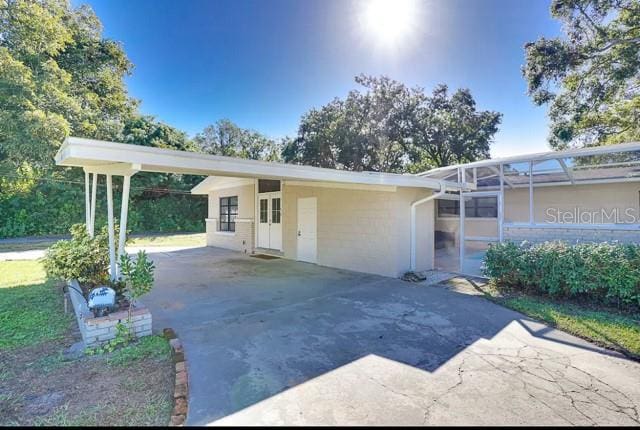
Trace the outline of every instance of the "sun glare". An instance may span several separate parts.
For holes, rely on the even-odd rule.
[[[399,48],[406,42],[411,34],[415,32],[418,19],[418,5],[416,0],[368,0],[362,3],[362,8],[360,19],[362,28],[372,40],[377,45],[384,48]]]

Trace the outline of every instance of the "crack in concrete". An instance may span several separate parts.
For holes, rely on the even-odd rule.
[[[593,405],[625,416],[635,423],[640,424],[637,407],[627,395],[604,381],[588,372],[573,365],[569,357],[554,357],[550,354],[525,345],[517,350],[516,356],[521,357],[521,353],[526,349],[531,350],[535,356],[523,358],[517,364],[510,360],[514,356],[498,353],[488,353],[470,352],[498,371],[515,379],[522,384],[526,394],[554,412],[558,417],[575,425],[567,417],[558,414],[556,410],[530,391],[533,389],[548,393],[552,396],[559,396],[567,400],[575,411],[593,425],[598,424],[598,421],[584,411],[578,404]],[[539,385],[523,379],[522,375],[528,375],[537,380],[543,381],[555,387],[559,392],[551,390]],[[598,385],[609,388],[608,393],[622,397],[626,401],[624,405],[620,404],[618,399],[605,395],[603,390]],[[568,374],[569,368],[588,380],[588,384],[581,384],[577,377],[572,377]],[[549,362],[562,366],[563,371],[551,369],[544,365]],[[502,359],[502,367],[492,362],[486,357],[494,357]],[[508,372],[504,367],[513,366],[518,369],[519,373]],[[571,390],[566,388],[563,384],[577,386],[582,390]],[[541,371],[548,377],[543,377],[531,370]],[[601,401],[595,401],[588,394],[594,394]],[[578,399],[576,395],[582,395],[590,401]]]

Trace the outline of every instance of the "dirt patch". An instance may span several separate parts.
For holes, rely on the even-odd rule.
[[[66,359],[63,351],[77,341],[80,337],[70,329],[68,335],[61,341],[51,341],[9,351],[0,351],[0,425],[103,425],[107,426],[122,425],[167,425],[173,404],[173,365],[169,355],[133,360],[125,366],[113,366],[108,361],[109,355]]]

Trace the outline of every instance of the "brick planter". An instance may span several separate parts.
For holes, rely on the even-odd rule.
[[[68,290],[82,337],[86,347],[93,347],[115,338],[116,334],[116,325],[119,323],[126,323],[129,315],[128,310],[118,311],[103,317],[94,317],[92,312],[88,308],[87,302],[83,295],[77,290],[81,290],[77,281],[74,280],[69,282],[70,287]],[[150,311],[138,301],[131,314],[132,328],[136,337],[151,335],[152,329],[152,317]]]

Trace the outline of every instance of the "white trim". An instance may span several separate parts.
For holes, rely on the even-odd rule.
[[[220,177],[210,176],[191,189],[191,194],[208,194],[214,191],[217,191],[251,185],[254,183],[254,179],[244,178]]]
[[[88,234],[92,237],[91,230],[91,208],[90,203],[91,205],[90,196],[90,173],[85,170],[85,216],[86,217],[85,226]]]
[[[494,166],[486,166],[491,170],[495,172],[496,174],[501,180],[501,184],[502,184],[506,183],[510,188],[514,188],[514,184],[508,178],[504,177],[503,168],[503,164],[499,164],[499,169]]]
[[[520,223],[505,223],[504,228],[516,228],[539,229],[562,229],[585,230],[611,230],[634,231],[640,231],[640,224],[562,224],[558,223],[554,224],[544,224],[536,223],[538,224]]]
[[[443,193],[445,194],[443,194],[436,199],[438,200],[453,200],[458,201],[459,199],[459,194]]]
[[[237,223],[249,223],[253,222],[253,218],[236,218],[235,221]],[[218,218],[205,218],[205,221],[208,222],[217,222],[218,220]]]
[[[569,181],[555,182],[543,182],[534,184],[536,188],[546,187],[565,186],[595,185],[604,184],[617,183],[640,182],[640,177],[628,177],[626,178],[593,179],[583,180],[577,179],[573,184]],[[500,188],[497,186],[482,186],[481,190],[496,190]],[[514,184],[514,188],[528,188],[530,184],[526,183],[521,184]]]
[[[465,236],[465,241],[469,241],[488,242],[499,242],[499,238],[498,237],[486,236],[467,236],[466,238]]]
[[[254,248],[258,246],[258,232],[259,210],[259,206],[258,208],[259,202],[258,194],[259,188],[259,181],[256,177],[254,180],[254,221],[255,219],[254,226],[254,242],[253,246]]]
[[[288,185],[292,186],[313,187],[323,188],[344,189],[355,190],[374,191],[383,191],[394,192],[397,190],[397,186],[374,185],[351,184],[341,183],[322,182],[308,181],[294,181],[288,180],[282,182]]]
[[[97,173],[94,173],[93,176],[92,188],[91,203],[91,208],[90,231],[90,236],[94,238],[95,228],[96,203],[97,195]]]
[[[227,236],[235,236],[236,234],[236,232],[224,231],[217,231],[217,230],[212,233],[216,235]]]
[[[465,220],[469,222],[476,221],[491,222],[495,222],[499,218],[495,217],[491,218],[492,217],[465,217]],[[459,220],[459,216],[451,215],[453,216],[437,216],[436,219],[438,221],[447,221],[452,220],[457,221]]]
[[[141,163],[109,163],[107,164],[101,164],[84,166],[84,171],[95,174],[106,174],[118,176],[130,176],[136,173],[141,170]]]
[[[372,172],[358,172],[235,158],[215,155],[126,144],[73,137],[68,137],[55,156],[56,165],[83,167],[90,169],[116,164],[123,164],[127,166],[135,166],[137,170],[155,172],[199,175],[294,180],[305,180],[327,182],[399,186],[421,188],[439,189],[444,185],[452,189],[460,189],[460,184],[415,175]]]
[[[566,164],[564,160],[565,159],[560,158],[557,160],[565,172],[565,173],[569,178],[570,181],[572,185],[576,183],[575,182],[572,169],[569,168]]]
[[[500,180],[500,184],[498,198],[498,236],[499,242],[503,242],[503,235],[504,213],[504,171],[503,164],[500,164],[499,169]]]
[[[562,158],[566,158],[604,154],[620,152],[640,151],[640,142],[630,142],[628,143],[582,148],[557,151],[551,151],[518,155],[484,160],[463,164],[454,165],[442,167],[419,173],[420,176],[457,169],[463,166],[467,168],[472,167],[486,167],[499,164],[511,164],[534,161],[545,161]]]
[[[465,257],[465,225],[466,205],[464,193],[460,191],[459,210],[459,270],[462,274],[463,270]]]
[[[120,264],[120,260],[125,251],[126,233],[127,225],[128,209],[130,189],[130,184],[131,176],[123,176],[122,202],[121,200],[121,211],[119,231],[118,254],[118,265]],[[118,272],[120,272],[120,268],[118,266]]]
[[[535,219],[534,210],[534,206],[533,183],[533,161],[530,161],[529,164],[529,220],[530,224],[534,224]]]
[[[109,261],[110,261],[110,276],[111,280],[117,280],[117,266],[115,250],[114,218],[113,205],[112,176],[108,173],[106,176],[107,193],[108,229]]]

